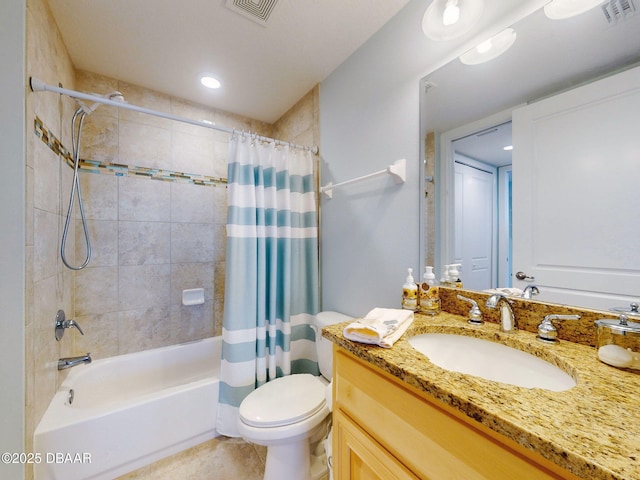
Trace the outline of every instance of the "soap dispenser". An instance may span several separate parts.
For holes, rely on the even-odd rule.
[[[402,308],[405,309],[415,311],[418,309],[418,287],[414,280],[412,275],[413,269],[408,267],[408,275],[402,289]]]
[[[424,314],[433,315],[440,313],[440,305],[439,292],[432,266],[426,266],[424,275],[423,276],[423,281],[420,285],[419,294],[419,311]]]
[[[444,265],[443,268],[443,274],[440,280],[440,285],[443,286],[452,286],[448,283],[450,282],[449,275],[449,271],[450,265]]]
[[[463,288],[463,284],[460,278],[460,275],[458,267],[460,267],[463,265],[459,264],[449,264],[449,281],[452,286],[458,288]]]

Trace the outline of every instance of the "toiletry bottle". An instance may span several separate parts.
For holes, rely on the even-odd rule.
[[[449,274],[451,286],[458,288],[463,288],[463,284],[460,278],[460,274],[458,268],[462,266],[461,264],[452,264],[448,267],[450,267]]]
[[[450,283],[449,273],[450,265],[444,265],[443,268],[443,274],[440,280],[440,285],[443,286],[447,286],[447,287],[451,286]]]
[[[418,307],[418,287],[413,278],[412,273],[412,268],[408,268],[408,273],[402,292],[402,308],[409,310],[416,311]]]
[[[432,266],[426,266],[419,292],[419,311],[424,314],[433,315],[440,313],[440,303],[438,287],[436,283],[435,277]]]

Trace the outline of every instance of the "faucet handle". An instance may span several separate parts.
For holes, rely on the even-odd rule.
[[[483,324],[482,313],[478,306],[477,302],[474,300],[463,296],[459,294],[457,296],[458,299],[471,303],[471,308],[468,314],[469,318],[468,319],[468,323],[476,325],[480,325]]]
[[[576,320],[582,317],[579,315],[568,315],[552,314],[544,317],[543,321],[538,325],[538,333],[537,338],[544,342],[551,343],[555,343],[557,340],[557,330],[553,324],[552,320]]]
[[[81,335],[85,335],[84,334],[80,326],[75,320],[72,319],[67,321],[66,322],[65,328],[70,328],[74,327],[79,331]]]
[[[70,328],[76,328],[83,336],[84,334],[79,324],[73,319],[67,320],[64,310],[58,310],[55,319],[55,337],[57,341],[61,340],[64,334],[65,329]]]

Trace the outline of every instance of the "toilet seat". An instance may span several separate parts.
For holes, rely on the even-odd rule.
[[[239,414],[241,421],[248,425],[255,427],[269,428],[285,426],[300,422],[316,414],[326,405],[325,396],[325,384],[316,377],[310,374],[296,374],[278,378],[263,385],[248,395],[240,405]]]

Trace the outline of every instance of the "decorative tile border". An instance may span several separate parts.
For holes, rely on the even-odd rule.
[[[115,163],[102,162],[85,159],[80,159],[79,166],[79,170],[91,173],[112,175],[117,176],[137,176],[151,179],[171,182],[186,183],[205,186],[227,185],[227,178],[206,176],[202,175],[179,172],[168,170],[127,165]],[[34,122],[34,133],[57,155],[61,155],[69,166],[74,167],[74,162],[70,152],[62,144],[49,129],[46,128],[41,120],[36,116]]]

